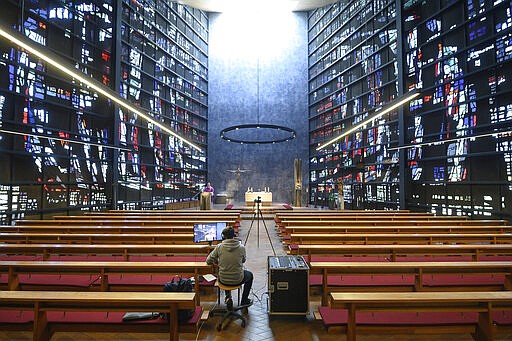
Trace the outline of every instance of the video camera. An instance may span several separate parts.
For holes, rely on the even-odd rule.
[[[254,199],[254,203],[256,203],[261,204],[262,202],[260,195],[259,197],[258,195],[257,199]]]

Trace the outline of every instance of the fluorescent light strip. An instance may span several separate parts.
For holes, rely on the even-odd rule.
[[[56,137],[43,135],[34,134],[21,132],[12,131],[0,129],[0,133],[5,133],[14,135],[27,136],[48,139],[55,140],[64,142],[77,144],[88,145],[99,147],[103,147],[109,149],[115,149],[129,152],[133,151],[130,149],[124,148],[107,145],[98,143],[81,141],[74,140]]]
[[[118,95],[113,93],[110,89],[105,90],[103,86],[96,84],[90,79],[85,78],[83,74],[78,73],[66,66],[51,58],[36,48],[31,46],[19,39],[0,27],[0,35],[13,43],[35,55],[57,68],[66,74],[80,81],[131,112],[135,113],[140,116],[148,122],[151,123],[160,128],[165,132],[175,137],[201,152],[201,148],[193,143],[182,137],[150,116],[142,112],[122,98]]]
[[[462,140],[471,139],[475,139],[485,137],[500,137],[500,135],[512,135],[512,130],[507,130],[509,131],[500,132],[488,133],[479,135],[467,136],[449,139],[432,142],[427,142],[410,145],[390,148],[389,147],[388,151],[392,151],[412,148],[425,146],[436,145],[444,144],[450,142],[454,142]]]
[[[323,149],[339,140],[344,137],[350,134],[372,121],[379,118],[384,115],[396,109],[406,103],[407,103],[419,95],[419,93],[412,93],[403,98],[399,101],[388,107],[387,108],[377,112],[372,116],[362,121],[336,137],[324,144],[320,146],[316,149],[318,151]]]

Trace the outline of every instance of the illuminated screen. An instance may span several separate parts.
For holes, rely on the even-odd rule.
[[[203,223],[195,224],[193,229],[194,233],[194,243],[207,242],[218,241],[222,240],[222,232],[226,227],[227,224],[224,222],[215,222],[211,223]]]

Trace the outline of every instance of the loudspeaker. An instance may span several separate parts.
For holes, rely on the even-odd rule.
[[[304,260],[301,256],[270,256],[268,259],[268,273],[269,285],[268,289],[269,295],[269,309],[268,313],[271,315],[305,315],[309,314],[309,268]]]

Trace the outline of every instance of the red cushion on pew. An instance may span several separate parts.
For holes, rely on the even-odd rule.
[[[8,274],[2,273],[4,274],[0,274],[0,284],[7,284],[8,282]]]
[[[422,261],[431,262],[443,262],[464,261],[472,261],[472,257],[470,256],[460,256],[456,255],[452,256],[438,256],[432,255],[434,256],[400,256],[396,258],[396,261],[413,262],[424,262]]]
[[[361,276],[353,275],[344,275],[341,279],[341,285],[350,286],[381,286],[404,285],[414,285],[414,275],[365,275]]]
[[[20,284],[31,285],[44,285],[67,286],[84,287],[88,287],[93,284],[101,282],[100,281],[99,275],[78,275],[56,274],[21,274],[18,276]]]
[[[335,275],[331,276],[328,276],[328,286],[374,286],[407,285],[414,285],[414,275],[372,275],[363,275],[359,276],[355,275]],[[322,285],[323,281],[322,275],[310,275],[310,286],[317,286]]]
[[[332,309],[328,307],[324,306],[319,306],[318,310],[322,318],[322,321],[325,326],[330,327],[328,326],[342,325],[346,324],[348,315],[347,310],[343,309]]]
[[[356,320],[357,324],[364,324],[368,325],[375,324],[401,325],[408,324],[422,325],[437,324],[472,324],[478,322],[478,313],[468,312],[446,312],[442,313],[434,312],[360,312],[356,314]],[[341,309],[333,309],[321,306],[318,309],[325,326],[343,325],[347,323],[347,310]]]
[[[151,323],[167,323],[167,321],[159,317],[152,319],[143,320],[123,321],[122,318],[125,313],[123,312],[83,312],[70,311],[66,312],[48,312],[48,322],[71,323],[110,323],[114,324],[121,323],[125,324],[130,323],[130,324]]]
[[[34,319],[34,315],[33,311],[10,310],[0,310],[0,323],[25,323],[32,322]]]
[[[480,256],[479,259],[481,261],[512,261],[512,256],[501,255],[501,256],[483,255],[484,256]]]
[[[298,244],[289,244],[288,246],[289,250],[297,250],[299,246]]]
[[[234,205],[232,204],[228,204],[224,209],[224,210],[228,210],[232,209]]]
[[[216,280],[208,281],[207,281],[203,279],[203,281],[201,281],[200,280],[199,285],[204,286],[214,286],[216,282]]]
[[[445,325],[454,324],[472,324],[478,322],[478,313],[468,312],[388,312],[362,312],[360,313],[356,313],[356,322],[359,324],[378,324],[401,325],[407,324],[414,325],[420,325],[441,324]]]
[[[169,256],[139,255],[130,256],[130,261],[138,261],[145,262],[143,261],[160,262],[204,262],[207,256],[200,255],[178,256]]]
[[[437,274],[433,275],[423,275],[423,284],[427,286],[436,286],[459,285],[463,284],[468,285],[501,285],[505,283],[505,276],[500,274]]]
[[[25,261],[23,260],[30,261],[38,261],[43,260],[43,257],[41,256],[18,255],[0,255],[0,261]]]
[[[114,275],[109,275],[108,280],[109,284],[114,285],[158,285],[162,286],[162,290],[165,283],[171,280],[175,276],[168,274],[170,275],[150,274],[145,275],[135,274],[118,274]]]
[[[97,262],[106,261],[122,261],[124,260],[123,256],[117,256],[111,255],[107,256],[87,255],[53,255],[49,256],[48,260],[53,261],[99,261]]]
[[[323,276],[321,275],[310,275],[309,278],[309,285],[312,286],[321,286],[323,282]]]
[[[200,320],[202,313],[202,307],[200,306],[196,306],[194,313],[189,320],[182,324],[195,324]]]
[[[370,262],[383,261],[387,261],[386,257],[378,256],[322,256],[314,255],[310,258],[312,262],[349,262],[353,261],[358,262],[368,261]],[[307,260],[307,256],[303,255],[304,259]]]
[[[69,311],[65,312],[59,311],[49,311],[47,314],[48,322],[71,323],[124,323],[122,324],[131,323],[163,323],[167,325],[168,321],[160,318],[145,320],[123,321],[122,318],[125,313],[123,312],[85,312]],[[190,319],[182,324],[194,324],[198,322],[202,313],[202,307],[197,306],[193,315]]]
[[[512,323],[512,311],[508,310],[503,310],[505,311],[496,311],[492,312],[492,318],[495,323],[499,325],[511,325]]]
[[[287,210],[292,210],[293,208],[291,205],[287,204],[283,204],[283,207]]]
[[[335,275],[331,275],[333,276],[328,276],[328,285],[331,286],[341,286],[346,285],[343,280],[343,276]],[[319,286],[323,284],[323,276],[321,275],[310,275],[310,286]]]

